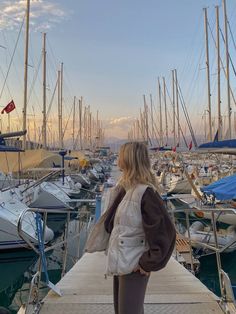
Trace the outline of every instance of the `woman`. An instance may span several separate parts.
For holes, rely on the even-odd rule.
[[[133,142],[122,145],[120,151],[118,161],[118,165],[123,173],[118,183],[119,191],[112,205],[108,210],[104,224],[106,230],[110,235],[107,251],[107,275],[113,275],[113,283],[114,305],[116,314],[140,314],[144,313],[143,307],[146,288],[151,272],[159,270],[165,266],[171,256],[175,243],[175,229],[169,217],[164,204],[158,192],[158,187],[154,176],[151,171],[150,162],[146,145],[139,142]]]

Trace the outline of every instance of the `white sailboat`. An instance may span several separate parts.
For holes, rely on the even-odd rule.
[[[2,250],[17,249],[27,247],[26,243],[22,240],[18,234],[17,228],[18,220],[22,212],[28,208],[25,204],[17,199],[14,195],[14,191],[9,190],[1,193],[0,194],[0,251]],[[23,219],[22,225],[22,229],[24,236],[28,238],[31,242],[36,243],[38,242],[37,229],[36,230],[35,214],[31,212],[27,212]],[[53,239],[54,235],[53,231],[46,226],[45,229],[45,244]]]
[[[73,201],[65,192],[52,182],[43,182],[36,188],[30,188],[27,193],[28,193],[28,196],[24,196],[30,198],[31,200],[29,206],[33,208],[37,208],[56,209],[63,209],[61,210],[72,208],[71,203],[72,205]]]

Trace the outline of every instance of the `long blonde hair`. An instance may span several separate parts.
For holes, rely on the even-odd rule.
[[[158,184],[154,175],[151,170],[151,166],[147,147],[144,143],[140,142],[129,142],[122,145],[119,152],[118,163],[119,168],[122,170],[122,175],[118,183],[123,186],[126,190],[127,189],[134,187],[138,184],[146,184],[155,187],[155,189],[159,190]]]

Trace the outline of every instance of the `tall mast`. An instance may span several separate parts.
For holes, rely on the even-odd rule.
[[[89,105],[88,120],[88,128],[89,142],[90,150],[92,147],[92,131],[91,133],[92,129],[92,114],[90,110],[90,106]]]
[[[58,70],[58,138],[59,148],[62,148],[61,143],[62,134],[61,123],[61,117],[62,119],[61,112],[61,103],[60,105],[61,99],[61,93],[60,89],[61,85],[61,72],[62,71]]]
[[[62,62],[61,64],[61,68],[60,83],[60,107],[61,119],[60,123],[61,121],[61,127],[60,125],[61,131],[61,135],[60,142],[61,140],[61,145],[60,145],[62,149],[64,148],[63,139],[63,70],[64,66]]]
[[[73,149],[74,151],[75,147],[75,112],[76,100],[76,96],[74,96],[73,109],[73,119],[72,130],[73,128],[72,133]]]
[[[207,110],[204,110],[204,116],[203,114],[204,120],[204,137],[206,143],[207,140],[207,125],[206,120],[207,114]]]
[[[222,125],[221,108],[221,98],[220,81],[221,77],[220,68],[221,65],[220,60],[220,43],[219,24],[219,6],[216,6],[216,36],[217,54],[217,82],[218,106],[218,139],[221,140],[222,138]]]
[[[225,44],[226,62],[226,70],[227,88],[227,94],[228,112],[228,126],[229,134],[228,138],[231,139],[232,135],[231,124],[231,113],[230,94],[230,83],[229,66],[229,62],[228,43],[228,34],[227,19],[226,0],[221,1],[223,2],[224,20],[224,30]]]
[[[97,139],[96,143],[96,147],[100,146],[99,145],[99,112],[97,109],[96,122],[96,139]]]
[[[148,109],[146,101],[145,95],[143,95],[144,103],[144,122],[146,134],[147,143],[148,142],[150,138],[149,137],[149,132],[148,117]]]
[[[81,96],[81,99],[79,101],[79,133],[80,147],[81,151],[83,149],[82,140],[82,102],[83,98]]]
[[[162,120],[162,111],[161,96],[161,87],[159,77],[158,79],[158,83],[159,99],[159,104],[160,120],[160,146],[163,146],[163,135]]]
[[[206,53],[206,66],[207,72],[206,70],[207,75],[207,79],[208,97],[208,115],[209,133],[209,140],[212,141],[212,128],[211,109],[211,91],[210,80],[210,76],[209,57],[209,53],[208,34],[208,23],[207,12],[207,8],[204,8],[204,17],[205,35]]]
[[[175,123],[176,119],[175,114],[175,83],[174,70],[172,70],[172,97],[173,101],[172,99],[173,105],[173,131],[174,143],[174,147],[176,147],[176,132]]]
[[[47,139],[46,114],[46,33],[43,33],[43,53],[42,51],[43,57],[43,125],[42,132],[43,144],[43,148],[46,149],[47,147]]]
[[[143,116],[141,109],[140,110],[140,128],[142,137],[144,141],[146,140],[145,133],[144,121]]]
[[[152,94],[150,94],[150,98],[151,110],[151,128],[152,131],[151,134],[152,132],[151,136],[153,142],[154,134],[154,126],[153,111],[153,105]]]
[[[84,142],[83,140],[85,147],[86,150],[87,148],[87,108],[85,105],[84,110],[83,118],[84,122],[83,120],[84,132]]]
[[[166,95],[166,88],[165,79],[163,76],[163,87],[164,99],[165,115],[165,129],[166,133],[165,131],[166,135],[165,133],[166,137],[166,146],[168,143],[168,126],[167,111]]]
[[[27,125],[26,121],[27,117],[27,96],[28,76],[28,57],[29,37],[29,24],[30,4],[30,0],[27,0],[26,23],[25,43],[25,52],[24,71],[24,92],[23,111],[22,110],[23,118],[23,130],[25,130],[27,129]],[[26,133],[23,137],[23,149],[26,149]]]
[[[176,69],[174,70],[175,74],[175,79],[176,95],[176,102],[177,118],[177,140],[178,140],[177,142],[180,147],[180,123],[179,106],[179,100],[178,83],[177,71]]]

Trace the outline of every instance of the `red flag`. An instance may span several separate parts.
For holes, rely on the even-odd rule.
[[[192,148],[192,141],[191,141],[188,148],[189,148],[190,151]]]
[[[15,104],[13,100],[11,102],[7,104],[7,106],[3,108],[3,111],[2,109],[1,114],[4,114],[4,112],[9,113],[15,109],[15,107],[16,109]]]

